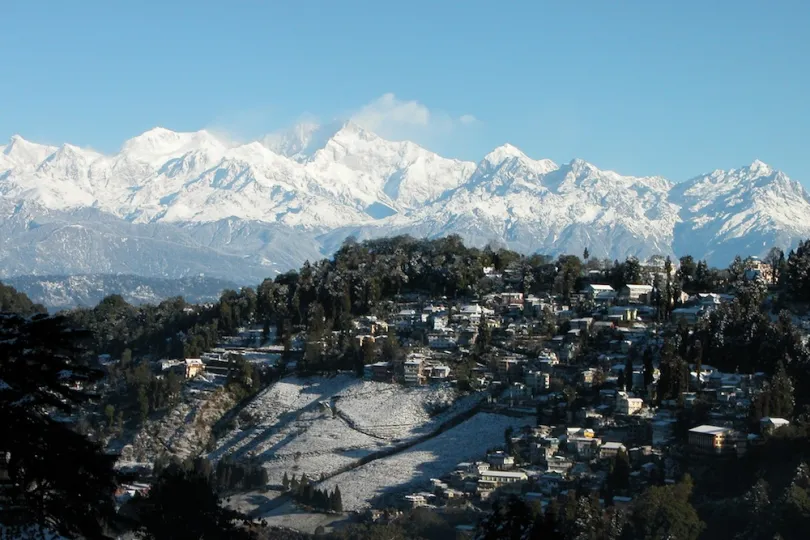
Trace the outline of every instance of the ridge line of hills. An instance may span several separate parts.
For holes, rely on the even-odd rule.
[[[321,125],[307,124],[245,144],[231,145],[204,131],[183,134],[157,127],[127,141],[116,155],[104,155],[68,144],[58,147],[36,144],[14,135],[0,152],[0,278],[27,275],[121,274],[174,279],[203,274],[245,285],[331,254],[349,235],[362,239],[403,234],[431,238],[457,234],[469,245],[493,243],[526,253],[581,253],[586,247],[594,257],[616,259],[690,253],[715,265],[726,265],[736,255],[764,255],[772,245],[788,250],[810,234],[810,198],[800,183],[760,161],[729,171],[717,170],[677,184],[662,177],[634,177],[600,169],[579,158],[561,166],[547,159],[534,160],[509,143],[495,149],[477,163],[445,158],[410,142],[388,141],[354,123]]]

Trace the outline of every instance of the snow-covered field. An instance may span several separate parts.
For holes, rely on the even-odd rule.
[[[405,388],[399,385],[374,382],[364,382],[345,390],[335,402],[336,411],[345,417],[358,430],[383,439],[407,439],[426,433],[445,420],[473,407],[483,397],[479,395],[470,395],[459,398],[457,391],[449,386]]]
[[[337,485],[341,489],[344,511],[358,510],[368,506],[376,499],[397,494],[429,483],[430,478],[435,478],[452,471],[459,462],[482,459],[487,449],[502,444],[504,431],[508,427],[518,428],[532,422],[532,418],[516,418],[486,413],[480,413],[461,424],[435,437],[392,456],[373,461],[356,469],[337,475],[323,483],[330,491]]]
[[[393,384],[362,381],[351,375],[339,375],[334,377],[286,378],[261,393],[240,415],[239,425],[218,441],[217,449],[209,455],[215,460],[227,455],[247,459],[254,458],[263,462],[271,483],[279,483],[284,473],[300,475],[306,473],[311,479],[331,474],[374,452],[399,445],[434,430],[446,420],[471,408],[481,399],[482,395],[470,395],[459,398],[455,390],[448,387],[430,387],[408,388]]]

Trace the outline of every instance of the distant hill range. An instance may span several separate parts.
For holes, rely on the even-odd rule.
[[[445,158],[410,142],[390,142],[350,122],[323,126],[309,124],[247,144],[229,145],[208,132],[179,133],[158,127],[127,141],[116,155],[104,155],[68,144],[56,147],[33,143],[15,135],[0,152],[0,279],[20,275],[129,274],[153,278],[177,279],[201,274],[248,285],[331,254],[348,235],[365,238],[405,234],[431,238],[458,233],[469,246],[494,242],[525,253],[580,254],[587,247],[593,257],[615,259],[688,254],[725,267],[735,255],[764,255],[772,245],[788,249],[810,235],[810,198],[800,183],[759,161],[728,171],[717,170],[678,184],[661,177],[635,177],[604,170],[578,158],[561,165],[547,159],[533,160],[509,143],[495,149],[476,163]]]
[[[75,276],[23,276],[6,279],[2,282],[26,294],[33,302],[42,304],[52,312],[77,307],[94,307],[104,298],[112,294],[119,294],[129,303],[135,305],[146,303],[156,304],[169,297],[182,296],[191,303],[202,303],[218,300],[222,291],[226,289],[238,289],[238,285],[225,280],[197,276],[178,279],[151,278],[129,275],[77,275]]]

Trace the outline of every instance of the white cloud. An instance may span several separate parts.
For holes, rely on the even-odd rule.
[[[435,135],[445,135],[458,128],[469,126],[477,122],[476,118],[468,113],[456,118],[443,111],[431,110],[425,105],[415,100],[402,100],[392,93],[387,93],[367,104],[350,116],[352,121],[386,138],[401,139],[413,138],[417,140]]]

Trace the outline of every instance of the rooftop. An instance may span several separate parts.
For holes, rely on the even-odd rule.
[[[709,425],[701,425],[689,430],[690,433],[713,434],[712,435],[718,434],[722,434],[730,431],[729,428]]]
[[[514,478],[523,479],[527,477],[526,473],[522,472],[508,471],[499,471],[488,470],[484,474],[491,477],[510,478]]]
[[[614,449],[618,450],[626,447],[622,443],[618,442],[607,442],[602,445],[603,448],[610,449]]]
[[[589,287],[593,290],[598,291],[612,291],[614,290],[612,286],[608,285],[596,284],[591,284],[587,287]]]

